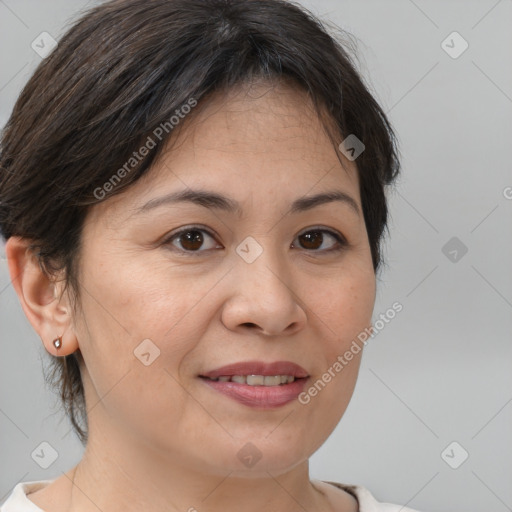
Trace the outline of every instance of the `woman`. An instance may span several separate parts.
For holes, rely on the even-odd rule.
[[[344,48],[305,10],[283,0],[128,0],[105,2],[82,17],[36,71],[19,98],[3,134],[0,162],[0,221],[12,281],[25,313],[50,355],[65,408],[86,450],[80,463],[55,479],[17,484],[1,512],[20,510],[74,511],[187,510],[371,511],[411,509],[379,503],[364,487],[309,479],[308,460],[339,423],[354,390],[362,349],[371,327],[381,243],[387,220],[386,186],[396,178],[399,168],[394,135],[386,117],[357,74]]]

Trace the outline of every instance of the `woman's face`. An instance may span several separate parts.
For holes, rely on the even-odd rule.
[[[211,385],[201,375],[231,363],[258,361],[263,362],[288,361],[301,366],[309,376],[299,382],[306,392],[349,348],[358,334],[370,326],[375,297],[375,280],[368,238],[362,213],[356,165],[338,155],[304,93],[282,86],[276,88],[260,85],[211,103],[180,132],[176,142],[145,177],[121,194],[93,207],[84,226],[80,268],[81,310],[72,326],[85,362],[83,373],[89,412],[90,442],[103,437],[118,445],[115,452],[124,459],[145,447],[162,459],[204,472],[247,471],[251,476],[282,473],[308,458],[326,439],[344,414],[355,385],[361,353],[357,355],[309,400],[290,399],[284,404],[282,388],[249,388],[247,403],[217,390],[249,385],[236,383]],[[209,191],[239,205],[239,210],[229,210],[216,203],[165,200],[172,194],[193,190]],[[315,194],[342,192],[356,203],[337,200],[309,204],[303,200]],[[258,406],[251,397],[257,390],[267,397]],[[345,246],[336,240],[336,233],[346,240]],[[303,208],[290,208],[299,199]]]

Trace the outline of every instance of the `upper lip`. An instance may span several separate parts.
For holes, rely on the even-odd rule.
[[[260,375],[264,376],[287,375],[293,376],[297,378],[301,378],[309,376],[306,370],[299,365],[289,361],[266,362],[262,361],[249,361],[243,362],[232,363],[205,373],[201,373],[201,377],[216,378],[220,376],[247,375]]]

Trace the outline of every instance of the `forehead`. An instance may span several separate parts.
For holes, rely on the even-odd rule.
[[[185,119],[175,138],[171,140],[162,156],[152,169],[152,178],[156,181],[182,178],[199,179],[211,184],[216,183],[222,187],[229,187],[235,178],[243,179],[247,183],[263,185],[279,182],[290,187],[301,183],[310,184],[312,179],[350,184],[358,189],[358,175],[355,163],[348,161],[337,148],[337,144],[329,139],[324,121],[320,118],[307,94],[299,88],[284,83],[270,84],[264,82],[241,86],[211,100],[189,119]]]
[[[120,195],[112,197],[132,213],[143,203],[162,191],[171,192],[188,188],[200,188],[214,191],[237,198],[241,203],[257,196],[268,202],[288,204],[298,197],[336,188],[344,190],[359,203],[359,183],[356,165],[345,158],[337,149],[336,141],[331,141],[324,125],[307,94],[298,88],[283,84],[257,83],[236,88],[211,99],[183,121],[163,152],[146,175]]]

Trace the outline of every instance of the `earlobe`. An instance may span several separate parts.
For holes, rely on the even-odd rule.
[[[5,247],[11,281],[26,316],[31,325],[41,338],[47,351],[54,356],[63,356],[73,353],[78,347],[78,342],[72,328],[71,309],[65,298],[59,299],[57,282],[49,277],[43,270],[36,255],[29,248],[30,240],[19,237],[9,237]]]

